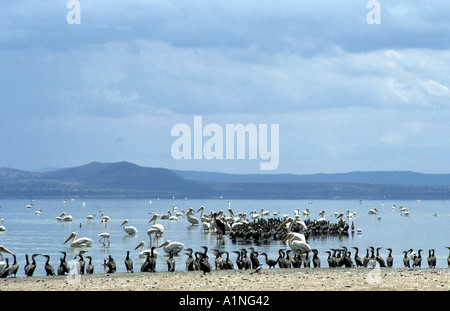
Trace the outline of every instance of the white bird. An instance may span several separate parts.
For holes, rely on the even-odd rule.
[[[42,210],[41,209],[37,209],[39,210],[35,211],[36,216],[37,215],[41,215],[42,214]]]
[[[64,212],[59,216],[55,218],[59,221],[63,220],[61,219],[67,214]]]
[[[298,220],[294,221],[295,220],[291,217],[290,217],[278,226],[278,229],[282,227],[282,226],[286,226],[290,223],[291,224],[287,227],[288,233],[288,235],[291,234],[297,237],[295,238],[297,239],[306,242],[306,240],[305,236],[301,233],[296,232],[292,232],[292,228],[295,223],[299,223],[302,228],[306,230],[307,228],[306,224],[302,221],[300,220],[299,222]]]
[[[69,222],[73,220],[73,217],[70,215],[67,215],[63,216],[61,220],[64,222]]]
[[[101,222],[104,223],[110,222],[111,220],[109,216],[104,215],[102,210],[100,210],[101,214]]]
[[[302,212],[304,216],[309,216],[310,214],[310,212],[308,208],[307,208]]]
[[[306,241],[304,237],[305,236],[301,237],[291,232],[283,239],[283,243],[287,242],[288,245],[293,251],[300,250],[308,252],[311,252],[311,248],[309,245]]]
[[[149,248],[144,250],[145,242],[143,241],[136,246],[135,250],[139,248],[141,248],[139,255],[140,258],[146,258],[147,254],[147,253],[151,254],[152,242],[151,234],[156,232],[157,231],[153,228],[152,228],[147,231],[150,241],[149,244]],[[154,250],[153,253],[155,257],[157,257],[159,253],[158,252]]]
[[[96,215],[95,214],[91,214],[87,216],[86,215],[86,219],[89,221],[87,222],[91,222],[91,220],[93,220]]]
[[[128,221],[126,218],[121,225],[126,233],[130,235],[135,235],[138,231],[135,227],[131,226],[127,226]]]
[[[110,243],[110,234],[106,232],[103,232],[98,235],[100,238],[99,242],[100,242],[105,246],[106,246],[106,242],[107,242],[109,247]]]
[[[172,242],[169,240],[168,240],[160,246],[159,247],[159,248],[163,247],[163,250],[167,253],[173,252],[173,254],[177,254],[184,248],[184,244],[179,242]]]
[[[266,216],[270,216],[270,211],[265,211],[264,208],[262,208],[260,213],[262,217],[263,215],[263,217]]]
[[[69,237],[63,244],[65,244],[69,241],[72,240],[71,244],[69,245],[72,247],[86,247],[91,246],[92,242],[93,242],[92,239],[85,237],[77,239],[77,233],[75,232],[73,232]]]
[[[4,219],[2,219],[1,222],[2,223],[0,227],[0,231],[6,231],[6,229],[4,225]]]
[[[371,209],[369,209],[368,214],[372,215],[376,215],[378,212],[379,211],[375,208]]]
[[[7,253],[11,255],[14,255],[14,253],[10,251],[1,245],[0,246],[0,272],[1,272],[5,269],[6,265],[6,262],[4,260],[2,252],[3,253]]]
[[[156,224],[156,220],[158,216],[159,215],[155,213],[153,217],[150,219],[148,223],[151,223],[153,220],[153,223],[152,228],[156,229],[155,234],[156,237],[159,233],[160,237],[164,232],[164,228],[163,225],[159,224]]]
[[[199,219],[197,218],[193,215],[194,211],[191,207],[187,212],[186,215],[188,220],[192,225],[196,225],[199,224]]]

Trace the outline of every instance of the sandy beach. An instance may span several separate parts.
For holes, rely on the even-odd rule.
[[[214,271],[206,275],[199,271],[191,272],[184,271],[148,273],[122,273],[110,274],[98,273],[91,275],[82,275],[43,277],[23,277],[4,279],[0,280],[0,291],[7,291],[290,291],[431,291],[450,291],[450,269],[355,269],[323,269],[281,269],[263,270],[259,273],[253,274],[249,271],[234,270],[230,271]]]

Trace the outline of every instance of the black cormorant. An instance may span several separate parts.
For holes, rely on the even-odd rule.
[[[35,270],[36,266],[35,256],[36,257],[40,254],[33,254],[32,257],[32,262],[27,265],[24,269],[25,269],[25,275],[28,276],[32,276]]]
[[[389,252],[389,253],[386,259],[386,263],[387,267],[392,268],[393,266],[393,262],[392,249],[390,248],[386,248]]]
[[[93,274],[94,272],[94,265],[92,263],[92,258],[91,256],[87,256],[85,257],[89,259],[88,265],[86,267],[86,274]]]
[[[186,270],[189,271],[194,271],[196,270],[194,262],[194,259],[192,255],[193,251],[193,249],[191,248],[187,248],[189,249],[185,249],[189,252],[184,254],[188,255],[188,258],[186,260]]]
[[[237,254],[236,264],[239,270],[242,270],[243,268],[243,263],[241,259],[241,253],[238,251],[234,251],[232,252]]]
[[[413,268],[416,267],[417,267],[421,268],[421,264],[422,260],[421,253],[422,249],[419,249],[417,253],[418,254],[413,257],[414,258],[413,261],[414,261],[413,264]]]
[[[212,268],[213,267],[209,264],[208,259],[207,252],[208,248],[206,246],[202,246],[203,250],[204,248],[204,253],[202,253],[200,261],[200,270],[203,271],[204,274],[209,273],[211,272]]]
[[[260,265],[260,263],[258,259],[258,253],[256,252],[255,251],[253,247],[250,247],[250,259],[252,266],[253,269],[255,269],[259,267]]]
[[[386,264],[383,258],[379,255],[379,250],[383,247],[378,247],[376,250],[376,259],[379,264],[381,268],[386,267]]]
[[[406,268],[410,268],[410,260],[408,256],[408,253],[413,250],[411,249],[407,251],[403,251],[404,255],[403,259],[404,267]]]
[[[50,265],[49,260],[50,262],[50,256],[48,255],[41,255],[47,258],[47,260],[45,264],[45,265],[44,269],[45,267],[46,275],[48,276],[52,276],[56,275],[55,272],[54,267]]]
[[[125,263],[126,271],[132,273],[133,273],[133,260],[129,257],[130,251],[127,251],[127,253],[124,263]]]
[[[167,259],[168,271],[170,272],[174,272],[175,270],[175,261],[173,257],[173,251],[170,251],[169,254],[169,258]]]
[[[363,267],[364,265],[362,260],[358,255],[359,250],[358,247],[350,247],[354,249],[355,249],[356,253],[355,251],[354,259],[357,267]]]
[[[313,255],[313,267],[316,268],[320,268],[320,263],[321,265],[320,258],[318,256],[318,250],[316,249],[312,249]]]
[[[116,271],[116,264],[114,260],[111,255],[109,255],[109,259],[107,263],[106,262],[107,268],[107,273],[115,273]]]
[[[431,268],[435,268],[436,266],[436,258],[434,254],[434,249],[430,249],[429,251],[429,255],[427,259],[427,261],[430,269]]]

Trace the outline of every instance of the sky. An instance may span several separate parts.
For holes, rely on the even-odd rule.
[[[355,171],[413,171],[427,173],[450,173],[450,74],[450,1],[384,0],[319,0],[313,1],[235,0],[167,0],[49,1],[17,0],[0,3],[0,166],[28,170],[79,166],[93,161],[104,162],[128,161],[142,166],[235,173],[337,173]],[[212,123],[225,132],[227,124],[279,125],[277,166],[270,170],[261,170],[262,156],[228,159],[175,159],[171,147],[181,136],[172,136],[173,127],[181,123],[190,128],[194,143],[194,116],[202,116],[203,127]]]

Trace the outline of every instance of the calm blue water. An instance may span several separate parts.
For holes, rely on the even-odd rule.
[[[181,210],[187,211],[191,206],[196,210],[203,204],[206,212],[223,210],[227,212],[227,200],[151,200],[131,200],[77,199],[73,201],[67,199],[68,203],[63,205],[62,200],[36,200],[32,209],[26,208],[30,201],[24,200],[0,200],[0,218],[4,219],[5,232],[0,232],[0,244],[17,254],[20,265],[18,276],[24,276],[25,254],[41,253],[51,255],[51,263],[56,269],[59,265],[60,251],[66,251],[69,255],[68,261],[81,250],[62,244],[72,232],[77,232],[79,237],[89,237],[94,241],[87,254],[93,257],[95,268],[94,273],[103,273],[102,261],[111,254],[117,264],[117,272],[125,272],[124,260],[127,250],[131,251],[131,256],[134,261],[135,271],[140,271],[140,266],[143,260],[138,257],[139,250],[133,250],[143,240],[148,248],[149,239],[146,231],[152,226],[148,223],[153,213],[166,214],[175,205]],[[317,219],[319,211],[326,210],[326,219],[335,222],[334,212],[356,212],[356,217],[351,219],[362,232],[351,234],[346,238],[331,237],[323,239],[309,239],[309,245],[319,250],[319,256],[322,261],[322,267],[327,267],[325,251],[333,248],[357,246],[363,254],[368,245],[393,249],[394,267],[403,267],[401,251],[411,248],[416,250],[422,247],[424,259],[428,254],[428,249],[435,248],[438,268],[447,267],[448,250],[444,246],[450,246],[450,201],[385,201],[384,208],[381,201],[367,201],[363,204],[356,200],[352,201],[334,200],[315,201],[311,204],[302,200],[231,200],[231,206],[234,212],[244,212],[248,214],[253,210],[260,212],[262,208],[267,211],[293,216],[295,210],[310,209],[310,219]],[[183,242],[185,247],[200,251],[202,245],[223,250],[232,251],[244,247],[248,249],[252,244],[235,244],[227,237],[220,239],[213,233],[203,232],[200,226],[192,226],[183,215],[178,221],[158,220],[166,228],[163,237],[153,240],[154,245],[160,245],[167,240]],[[278,258],[278,250],[284,246],[278,240],[262,245],[253,245],[259,253],[265,252],[273,259]],[[128,236],[120,226],[124,219],[129,219],[128,225],[136,227],[139,232],[134,236]],[[157,271],[167,271],[166,256],[163,250],[159,249],[160,255],[157,262]],[[109,232],[111,236],[111,246],[103,246],[99,241],[98,233]],[[183,250],[176,258],[176,270],[184,270],[186,257]],[[38,265],[34,275],[45,275],[44,267],[45,257],[37,257]],[[55,218],[64,212],[73,216],[73,222],[58,222]],[[100,223],[100,210],[112,219],[108,224]],[[402,216],[400,212],[400,204],[409,209],[410,216]],[[375,207],[379,210],[378,215],[369,215],[368,210]],[[96,218],[90,223],[85,217],[90,214],[96,214]],[[213,264],[214,254],[209,250],[210,263]],[[386,258],[388,252],[382,248],[381,255]],[[43,210],[41,216],[34,213],[39,209]],[[231,252],[230,256],[234,263],[236,255]],[[391,207],[394,203],[397,207],[394,212]],[[428,267],[425,258],[422,267]]]

